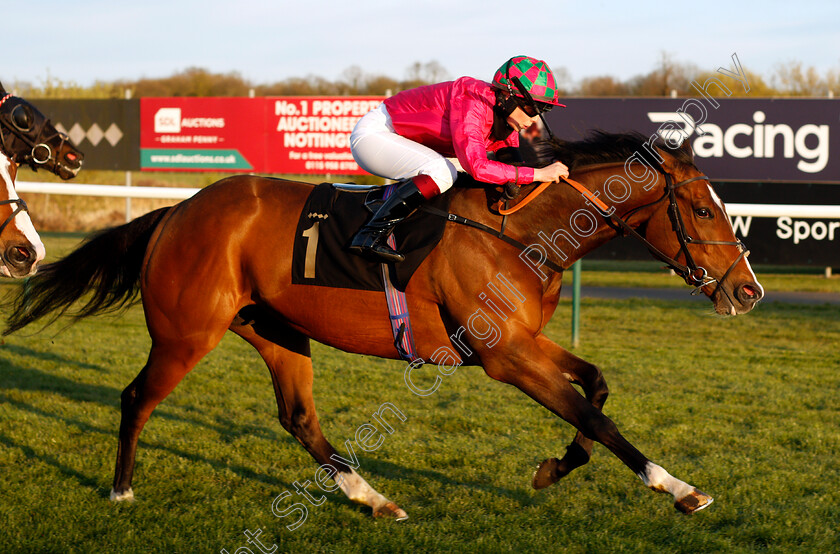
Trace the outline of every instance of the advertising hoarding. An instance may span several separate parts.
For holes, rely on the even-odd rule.
[[[381,102],[383,97],[268,97],[264,98],[142,98],[141,103],[141,169],[147,170],[219,171],[301,174],[337,174],[348,175],[364,173],[353,160],[349,146],[349,135],[358,119]]]
[[[237,98],[142,98],[140,114],[141,122],[141,169],[146,170],[226,171],[248,172],[260,171],[265,161],[265,111],[263,99]]]
[[[357,121],[369,111],[379,105],[385,97],[289,97],[285,98],[267,98],[267,124],[266,141],[267,151],[265,171],[271,173],[314,174],[364,174],[353,159],[350,151],[349,136]]]

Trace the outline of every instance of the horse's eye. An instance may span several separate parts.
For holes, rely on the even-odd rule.
[[[12,111],[12,121],[17,129],[23,132],[27,132],[31,129],[32,123],[32,113],[25,105],[16,105]]]
[[[695,209],[695,214],[700,218],[705,219],[709,219],[713,218],[713,215],[711,211],[707,208],[699,208]]]

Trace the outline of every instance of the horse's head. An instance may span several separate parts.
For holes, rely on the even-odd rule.
[[[592,185],[600,181],[606,202],[602,210],[614,209],[609,225],[601,226],[601,238],[603,242],[614,236],[615,231],[630,233],[645,242],[653,255],[667,264],[690,284],[709,296],[719,314],[734,315],[749,312],[763,296],[764,292],[746,258],[748,253],[735,235],[723,203],[713,190],[708,180],[696,167],[689,142],[685,140],[680,148],[672,150],[667,142],[655,142],[656,154],[652,149],[647,137],[638,133],[610,133],[595,131],[582,140],[572,142],[555,139],[537,145],[538,163],[546,165],[558,159],[570,166],[572,175],[579,174]]]
[[[67,136],[59,132],[43,114],[27,101],[7,93],[0,83],[0,146],[4,155],[17,165],[28,164],[34,169],[45,168],[65,180],[73,178],[81,168],[84,155],[72,145]]]
[[[678,151],[662,150],[666,197],[657,206],[646,227],[646,237],[655,247],[678,262],[674,268],[689,284],[704,292],[713,301],[716,312],[723,315],[735,315],[749,312],[763,296],[764,292],[747,260],[748,251],[736,237],[724,205],[712,188],[708,179],[695,167],[689,142],[685,141]]]
[[[26,203],[18,197],[14,187],[18,166],[27,163],[34,169],[42,166],[63,179],[70,179],[77,174],[82,165],[83,155],[70,142],[65,135],[59,133],[46,117],[27,101],[10,95],[0,86],[0,262],[0,276],[17,278],[33,274],[37,268],[37,264],[45,257],[45,248],[28,215]]]

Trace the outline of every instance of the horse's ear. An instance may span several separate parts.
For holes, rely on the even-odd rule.
[[[693,163],[694,161],[694,155],[693,150],[691,146],[691,142],[689,138],[685,138],[680,146],[680,150],[684,152]]]
[[[0,84],[0,93],[4,93],[6,92],[1,82]]]

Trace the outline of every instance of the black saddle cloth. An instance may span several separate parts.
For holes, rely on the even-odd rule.
[[[355,233],[372,215],[365,204],[371,194],[371,200],[382,197],[385,187],[379,187],[369,192],[346,192],[335,189],[331,183],[323,183],[316,186],[307,199],[298,222],[293,254],[292,283],[359,290],[384,291],[379,263],[372,262],[351,253],[347,249]],[[442,237],[447,222],[443,218],[419,210],[397,225],[393,234],[396,241],[396,249],[406,257],[404,261],[393,265],[391,276],[394,286],[403,292],[412,275]],[[445,211],[448,206],[447,195],[442,195],[429,203]]]

